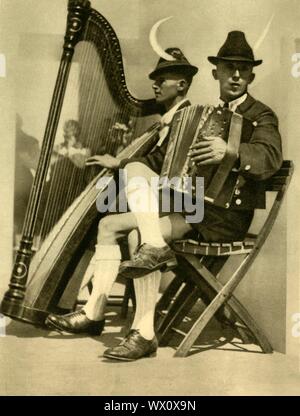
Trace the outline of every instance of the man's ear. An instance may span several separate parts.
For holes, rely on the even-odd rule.
[[[218,70],[214,69],[212,71],[213,78],[216,80],[218,80],[217,71]]]
[[[251,84],[255,78],[255,73],[251,73],[249,79],[249,84]]]
[[[184,79],[182,79],[177,82],[177,87],[178,91],[182,91],[186,89],[187,87],[187,81]]]

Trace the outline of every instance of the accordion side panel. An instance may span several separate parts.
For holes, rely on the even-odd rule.
[[[177,152],[176,153],[174,162],[175,170],[176,175],[172,174],[175,176],[181,176],[182,174],[180,168],[182,165],[182,161],[185,156],[188,152],[190,147],[194,141],[197,130],[203,111],[203,106],[194,106],[190,108],[187,106],[186,123],[184,127],[183,138],[180,142],[176,147]],[[191,122],[187,121],[191,120]]]
[[[172,168],[174,164],[173,163],[175,153],[175,149],[177,137],[181,136],[180,135],[181,127],[181,122],[184,114],[184,110],[179,110],[181,111],[176,112],[173,120],[172,127],[170,134],[170,137],[164,161],[162,168],[161,174],[161,178],[168,178],[170,177],[170,173]]]

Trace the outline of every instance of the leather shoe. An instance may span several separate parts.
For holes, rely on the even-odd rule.
[[[158,248],[145,243],[139,246],[133,256],[132,260],[122,262],[120,266],[119,274],[127,278],[138,278],[157,270],[167,271],[171,270],[177,266],[177,261],[174,253],[168,245]]]
[[[49,328],[76,334],[85,333],[91,335],[101,335],[105,324],[105,320],[95,321],[89,319],[86,315],[84,310],[80,310],[68,314],[62,315],[57,315],[52,313],[47,316],[45,323]]]
[[[133,361],[141,358],[148,357],[152,357],[156,356],[156,352],[158,347],[158,342],[156,336],[151,340],[147,340],[141,336],[138,330],[130,330],[127,336],[123,339],[119,345],[113,348],[108,349],[104,352],[103,357],[111,359],[119,360],[124,361]]]

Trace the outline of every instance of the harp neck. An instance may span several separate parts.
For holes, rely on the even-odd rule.
[[[86,25],[86,22],[90,12],[91,6],[90,1],[86,0],[69,0],[68,7],[67,27],[66,28],[65,40],[63,48],[64,51],[62,59],[71,60],[74,53],[74,49],[77,43],[81,40],[83,36],[83,32]]]

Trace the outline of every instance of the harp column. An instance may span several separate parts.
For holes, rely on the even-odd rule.
[[[15,261],[8,290],[5,294],[1,306],[1,312],[6,315],[18,318],[22,313],[22,304],[25,294],[29,268],[32,255],[32,247],[37,215],[43,189],[46,178],[59,120],[66,88],[72,59],[74,52],[75,45],[81,40],[86,23],[90,6],[90,1],[86,0],[69,0],[67,24],[62,56],[50,108],[43,141],[41,149],[41,153],[37,170],[33,185],[31,191],[23,227],[22,237]]]

